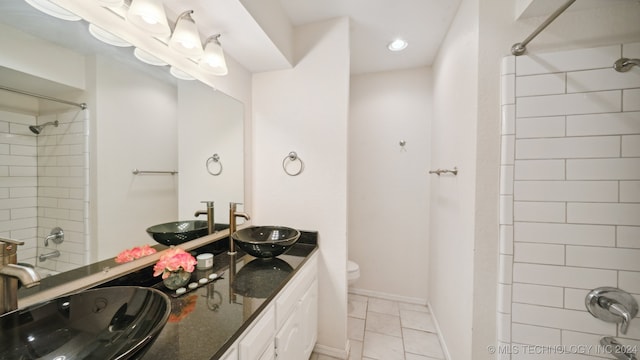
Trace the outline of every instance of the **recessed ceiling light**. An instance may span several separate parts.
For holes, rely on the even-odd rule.
[[[400,51],[405,49],[408,45],[408,44],[405,40],[399,39],[397,39],[388,44],[388,49],[391,51]]]

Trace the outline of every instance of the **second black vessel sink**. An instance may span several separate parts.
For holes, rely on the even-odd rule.
[[[170,314],[171,304],[168,296],[155,289],[129,286],[93,289],[36,304],[0,316],[0,359],[22,360],[31,359],[138,359],[146,352],[164,326]]]

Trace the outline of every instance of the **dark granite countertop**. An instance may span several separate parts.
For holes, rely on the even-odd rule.
[[[129,285],[151,286],[171,295],[172,307],[170,318],[155,342],[142,359],[162,360],[167,359],[196,360],[220,358],[239,336],[286,284],[306,260],[317,248],[317,232],[303,232],[300,240],[286,253],[270,260],[257,259],[240,251],[233,257],[224,252],[215,256],[213,268],[208,270],[196,270],[192,275],[193,282],[212,273],[224,273],[222,277],[176,298],[174,292],[165,288],[158,278],[153,278],[151,267],[139,271],[109,282],[100,286]],[[211,244],[195,249],[195,253],[211,252]],[[231,262],[235,263],[235,273],[229,266]]]

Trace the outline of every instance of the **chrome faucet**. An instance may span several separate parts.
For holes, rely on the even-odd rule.
[[[202,203],[206,204],[206,210],[199,210],[195,212],[194,216],[197,217],[206,214],[207,216],[208,234],[212,234],[215,232],[214,211],[214,201],[202,201]]]
[[[237,212],[236,209],[237,205],[240,205],[241,203],[230,202],[229,219],[229,249],[228,254],[232,255],[236,253],[235,249],[235,245],[231,236],[236,230],[237,225],[236,224],[236,218],[241,217],[246,220],[250,220],[249,214],[242,212]]]
[[[37,272],[33,268],[17,265],[17,246],[24,245],[24,242],[12,239],[0,238],[0,315],[17,309],[17,302],[18,280],[27,288],[39,285],[41,279]]]
[[[50,240],[54,242],[56,244],[61,244],[64,240],[64,233],[63,229],[59,227],[56,227],[51,230],[50,234],[45,237],[44,243],[45,247],[49,247],[49,242]]]

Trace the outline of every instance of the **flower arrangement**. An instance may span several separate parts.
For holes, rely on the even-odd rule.
[[[153,276],[158,276],[162,274],[162,279],[166,279],[170,274],[172,272],[183,270],[190,273],[194,271],[197,263],[196,259],[191,254],[180,248],[172,247],[163,253],[158,261],[153,267],[154,272]]]
[[[138,259],[142,257],[150,255],[156,253],[156,250],[148,245],[143,245],[143,246],[131,248],[132,249],[127,249],[119,253],[115,259],[115,263],[124,263]]]

